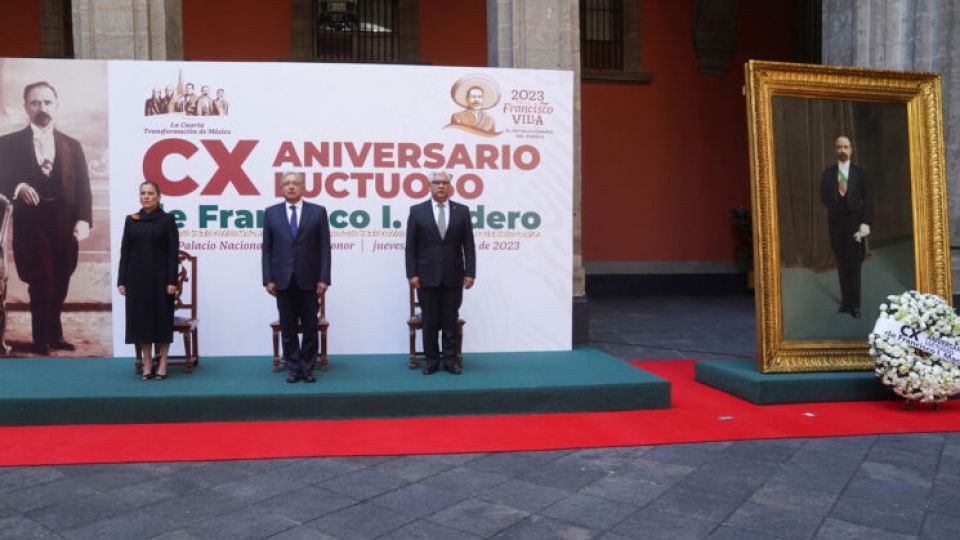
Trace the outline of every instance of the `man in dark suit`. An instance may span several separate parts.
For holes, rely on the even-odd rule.
[[[868,178],[864,170],[849,162],[854,152],[849,137],[841,136],[834,141],[838,162],[822,173],[820,189],[821,200],[828,210],[828,225],[831,247],[835,255],[841,294],[839,312],[846,312],[856,319],[861,316],[860,305],[861,265],[865,255],[864,239],[870,234],[870,225],[872,221],[872,203]]]
[[[461,372],[455,357],[455,344],[459,314],[463,291],[472,287],[476,273],[476,260],[472,227],[468,206],[448,200],[452,191],[450,174],[443,172],[433,174],[431,182],[431,199],[411,207],[407,223],[405,252],[406,258],[406,274],[410,284],[417,289],[421,307],[423,344],[426,357],[423,374],[430,375],[439,369],[441,354],[437,339],[442,329],[442,359],[445,370],[458,376]]]
[[[13,251],[19,277],[28,284],[34,352],[47,356],[52,349],[74,350],[75,346],[64,339],[61,316],[71,277],[78,263],[78,242],[87,238],[92,221],[92,199],[87,165],[81,143],[54,128],[58,97],[55,87],[46,82],[35,82],[24,88],[24,104],[30,123],[25,129],[0,137],[0,189],[6,197],[14,202],[13,221]]]
[[[313,372],[318,352],[318,320],[319,298],[330,285],[331,253],[329,222],[325,208],[302,200],[305,187],[303,175],[299,173],[287,173],[282,176],[281,187],[286,202],[271,206],[265,210],[262,249],[262,267],[263,283],[268,293],[276,296],[284,357],[288,370],[287,383],[295,383],[301,380],[310,383],[316,382]],[[297,322],[302,323],[304,330],[302,344],[298,341]]]

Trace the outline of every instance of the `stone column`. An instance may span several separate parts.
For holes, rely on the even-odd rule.
[[[823,0],[822,62],[828,65],[886,68],[902,70],[940,72],[942,77],[942,95],[946,153],[951,241],[953,248],[954,289],[957,290],[960,259],[956,245],[960,247],[960,0]]]
[[[182,36],[182,0],[74,0],[72,8],[75,58],[88,59],[109,59],[164,60],[183,59]]]
[[[581,127],[579,2],[575,0],[487,0],[488,66],[495,67],[574,70],[574,118],[573,163],[574,185],[573,190],[574,316],[573,343],[585,343],[589,339],[585,285],[585,273],[582,256],[581,215],[582,188],[581,179]]]

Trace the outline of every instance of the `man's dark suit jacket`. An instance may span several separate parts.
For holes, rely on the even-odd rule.
[[[445,236],[441,238],[432,207],[435,202],[431,199],[411,207],[406,236],[406,274],[408,278],[418,276],[422,287],[463,286],[464,277],[476,277],[476,262],[474,242],[469,212],[467,206],[448,200],[449,209],[448,224]]]
[[[838,187],[838,165],[834,164],[822,173],[820,192],[821,199],[828,211],[831,239],[835,252],[841,239],[833,236],[847,235],[851,237],[858,229],[860,224],[872,225],[872,198],[869,193],[869,188],[867,176],[864,170],[851,163],[849,170],[847,192],[845,197],[840,197]]]
[[[263,233],[262,260],[263,285],[274,281],[278,290],[284,290],[290,287],[291,276],[296,275],[296,287],[302,290],[316,290],[317,283],[322,282],[330,285],[331,263],[331,254],[329,224],[326,209],[322,206],[303,201],[301,214],[298,218],[298,233],[295,240],[292,236],[287,215],[287,202],[274,205],[266,209]]]
[[[75,207],[77,220],[82,220],[92,225],[92,199],[86,159],[79,141],[55,129],[54,136],[56,151],[56,158],[62,168],[62,192],[67,203]],[[42,174],[36,161],[32,131],[29,124],[25,129],[0,137],[0,188],[12,202],[15,188],[23,181],[32,185],[38,180],[37,175]]]
[[[54,129],[54,142],[56,150],[55,166],[61,173],[61,195],[72,211],[71,235],[73,224],[81,219],[93,226],[92,213],[92,197],[86,159],[79,141]],[[41,183],[47,181],[37,164],[32,131],[29,124],[25,129],[0,137],[0,190],[12,203],[17,184],[26,183],[37,189]],[[18,272],[23,280],[28,283],[32,281],[34,272],[29,251],[22,248],[16,252],[15,259]],[[32,243],[26,240],[18,242],[17,216],[15,211],[14,216],[14,245],[26,246]],[[30,232],[20,228],[19,234],[26,234]]]

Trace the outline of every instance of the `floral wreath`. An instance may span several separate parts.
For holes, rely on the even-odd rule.
[[[938,296],[911,290],[898,295],[887,296],[888,303],[880,305],[878,318],[874,331],[869,335],[870,355],[876,360],[875,375],[898,395],[909,401],[918,401],[926,403],[939,403],[960,391],[960,365],[955,363],[958,357],[956,351],[960,350],[960,321],[951,306]]]

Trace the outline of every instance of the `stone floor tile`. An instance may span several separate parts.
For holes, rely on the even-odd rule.
[[[0,519],[0,540],[21,540],[44,539],[58,539],[62,537],[51,530],[32,520],[22,516]]]
[[[709,540],[781,540],[784,536],[775,536],[766,534],[759,532],[743,529],[727,525],[722,525],[716,529],[708,536]]]
[[[521,479],[542,485],[570,491],[578,490],[597,481],[608,474],[604,471],[584,465],[580,465],[562,459],[554,461],[536,468],[522,475]]]
[[[811,538],[816,532],[823,520],[823,515],[810,514],[777,506],[759,504],[749,501],[737,509],[724,523],[737,528],[783,538],[800,540]]]
[[[511,478],[509,476],[481,471],[464,467],[458,467],[425,479],[422,483],[464,495],[468,495],[505,482]]]
[[[358,503],[355,499],[314,486],[309,486],[296,491],[285,492],[273,498],[261,502],[256,505],[265,510],[298,523],[304,523],[353,505]]]
[[[859,524],[847,522],[842,520],[831,518],[827,518],[816,534],[815,540],[862,540],[866,539],[873,540],[914,540],[918,536],[907,534],[900,534]]]
[[[475,497],[491,502],[509,506],[530,512],[536,512],[570,495],[568,491],[541,485],[521,480],[514,479],[477,493]]]
[[[539,514],[594,530],[607,530],[637,511],[638,507],[630,504],[615,502],[610,500],[583,494],[577,493],[550,506],[540,512]]]
[[[110,494],[97,494],[91,496],[72,499],[28,513],[26,516],[52,530],[59,532],[76,528],[97,521],[120,517],[129,516],[133,508],[125,501]]]
[[[67,477],[50,482],[41,483],[37,485],[3,493],[0,497],[4,505],[15,509],[21,512],[28,512],[77,498],[90,496],[96,494],[96,490],[76,479]]]
[[[477,470],[489,473],[506,475],[511,476],[520,475],[540,466],[551,460],[545,460],[543,456],[539,456],[535,453],[525,452],[516,453],[506,452],[490,454],[462,465],[466,468]]]
[[[656,462],[668,464],[695,467],[714,459],[728,448],[733,443],[725,442],[715,443],[683,444],[657,446],[644,454],[643,459]]]
[[[782,463],[788,461],[799,448],[801,446],[786,439],[786,442],[779,440],[762,440],[758,441],[736,441],[723,452],[727,456],[734,456],[745,459],[774,463]]]
[[[195,483],[200,489],[231,483],[247,477],[286,465],[285,460],[242,460],[236,461],[209,462],[198,466],[176,472],[172,477],[186,480]]]
[[[378,540],[478,540],[483,537],[477,536],[430,521],[426,520],[419,520],[394,530],[379,538]]]
[[[310,478],[301,475],[299,470],[295,470],[291,467],[286,467],[269,470],[258,474],[245,477],[229,483],[219,485],[211,488],[214,491],[228,495],[247,504],[259,502],[292,490],[298,490],[312,483]]]
[[[627,518],[613,528],[611,532],[639,540],[685,540],[695,538],[701,539],[706,537],[719,526],[719,521],[703,519],[692,515],[687,515],[671,510],[658,509],[651,506],[647,507]]]
[[[308,523],[309,527],[342,540],[364,540],[380,537],[415,520],[414,516],[410,516],[368,503],[361,503],[317,519]]]
[[[466,496],[453,492],[422,483],[413,484],[368,500],[372,504],[379,507],[386,508],[413,518],[420,518],[437,512],[455,504],[464,499]]]
[[[409,481],[418,481],[445,471],[455,467],[452,465],[423,459],[419,456],[405,456],[373,466],[372,469],[399,477]]]
[[[297,527],[300,523],[272,513],[255,506],[248,506],[228,513],[198,521],[186,528],[187,532],[201,538],[228,538],[232,540],[255,540],[267,538],[290,528]]]
[[[645,507],[644,510],[671,512],[697,518],[718,524],[724,520],[748,498],[750,494],[742,494],[735,496],[714,491],[707,491],[700,489],[692,489],[673,487],[667,491],[660,497]],[[715,486],[720,490],[725,486]]]
[[[858,472],[864,476],[877,480],[910,488],[916,488],[922,490],[927,490],[931,488],[935,477],[935,469],[919,470],[895,464],[874,462],[868,459],[862,463]]]
[[[649,452],[642,457],[635,459],[625,466],[620,469],[619,473],[632,478],[665,486],[672,486],[684,478],[696,469],[692,466],[664,463],[647,459]]]
[[[553,540],[557,539],[572,540],[588,540],[596,538],[600,535],[599,531],[592,530],[544,517],[536,516],[530,516],[495,536],[494,538],[501,539],[534,540]]]
[[[637,507],[644,506],[661,495],[669,487],[651,482],[620,475],[607,476],[580,490],[579,493],[628,504]]]
[[[228,513],[245,506],[243,501],[215,491],[207,489],[193,492],[167,499],[141,509],[138,511],[167,520],[176,528],[185,528],[196,521]]]
[[[924,510],[923,505],[908,505],[880,504],[875,500],[856,497],[841,496],[830,513],[830,517],[851,523],[858,524],[895,533],[915,536],[920,533],[924,519]]]
[[[132,465],[110,465],[104,467],[99,471],[93,474],[86,474],[74,477],[78,480],[88,485],[98,491],[104,492],[113,490],[135,484],[152,480],[158,478],[157,474],[144,468],[136,467]]]
[[[808,514],[824,516],[829,513],[839,494],[818,491],[787,484],[765,484],[755,491],[749,500],[754,503],[770,506],[777,506],[789,510],[802,512]]]
[[[62,479],[66,476],[63,473],[52,467],[6,467],[0,469],[0,493],[36,486]]]
[[[504,530],[528,516],[529,513],[510,506],[502,505],[471,498],[458,503],[432,515],[428,516],[428,520],[439,524],[484,538],[492,536]]]
[[[960,536],[960,517],[932,512],[927,512],[925,518],[920,537],[923,539],[937,540]]]
[[[137,508],[149,505],[153,505],[164,500],[176,497],[181,497],[198,490],[197,485],[181,477],[171,476],[159,478],[113,490],[111,494],[120,498]]]
[[[314,529],[307,525],[299,525],[283,531],[275,535],[269,537],[270,540],[338,540],[337,538]]]
[[[63,532],[62,536],[70,540],[117,539],[151,538],[167,532],[171,529],[169,523],[162,519],[157,517],[141,515],[137,513],[131,513],[109,519],[86,524],[80,527]]]
[[[323,482],[317,485],[328,490],[348,496],[358,500],[363,500],[380,495],[407,485],[410,481],[370,468],[365,468]]]

